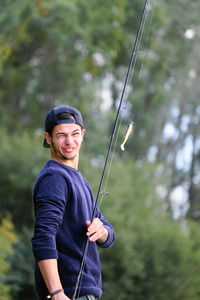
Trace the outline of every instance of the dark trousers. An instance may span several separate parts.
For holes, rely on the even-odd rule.
[[[86,295],[88,296],[83,296],[79,298],[75,299],[78,300],[96,300],[96,298],[92,295]]]

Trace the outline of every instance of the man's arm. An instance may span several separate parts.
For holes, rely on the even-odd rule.
[[[62,287],[58,271],[57,260],[58,256],[56,244],[56,235],[62,222],[66,204],[68,192],[68,186],[64,177],[58,173],[46,173],[38,180],[37,185],[34,191],[35,220],[34,233],[32,240],[33,250],[34,256],[46,285],[49,292],[49,294],[61,289]],[[69,300],[69,298],[62,292],[50,298],[53,300]]]
[[[51,293],[52,293],[63,288],[62,287],[60,280],[60,278],[58,272],[57,263],[57,259],[47,259],[45,260],[39,261],[38,264],[39,268],[44,280],[50,294]],[[56,295],[51,298],[53,300],[71,300],[63,293],[65,292],[60,292],[60,293]]]

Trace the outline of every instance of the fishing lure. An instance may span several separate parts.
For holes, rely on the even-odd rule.
[[[126,131],[124,140],[120,147],[121,147],[121,150],[123,151],[126,149],[124,147],[126,142],[127,142],[128,139],[133,129],[133,124],[132,120],[129,124],[129,125]]]

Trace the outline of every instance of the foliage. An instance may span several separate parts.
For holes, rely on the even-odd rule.
[[[42,165],[45,161],[47,152],[46,153],[42,146],[42,137],[24,132],[21,133],[12,137],[12,144],[11,139],[7,131],[2,128],[0,133],[2,145],[0,152],[0,163],[3,176],[0,177],[1,191],[0,189],[1,207],[1,216],[4,216],[8,213],[12,215],[15,224],[18,228],[25,225],[28,226],[32,225],[33,220],[32,205],[32,188],[36,177]],[[9,157],[9,159],[5,158]]]
[[[194,251],[194,238],[199,240],[199,236],[191,234],[188,224],[185,229],[181,228],[179,223],[175,222],[171,223],[163,218],[147,219],[136,218],[131,227],[127,222],[123,224],[124,228],[123,232],[118,232],[117,244],[107,253],[102,253],[104,281],[104,295],[103,299],[112,299],[117,296],[121,299],[134,299],[138,300],[147,299],[162,299],[160,300],[171,299],[179,300],[199,299],[200,292],[199,289],[199,265],[200,257],[199,248]]]
[[[199,299],[199,228],[188,220],[172,221],[173,200],[172,193],[176,187],[183,188],[186,199],[185,203],[179,200],[184,207],[179,215],[184,215],[188,209],[187,217],[199,220],[199,159],[200,155],[199,140],[199,73],[197,68],[199,60],[199,1],[192,0],[189,5],[187,0],[154,1],[154,11],[150,11],[143,34],[128,97],[119,133],[119,141],[123,140],[123,135],[128,122],[134,120],[134,134],[126,146],[126,152],[122,154],[118,142],[109,181],[104,188],[110,194],[100,203],[104,213],[114,226],[117,234],[117,242],[114,247],[102,253],[105,299],[126,298],[158,300],[170,299],[193,300]],[[42,127],[47,110],[54,105],[62,103],[70,103],[81,110],[86,121],[87,134],[84,141],[83,153],[79,167],[91,183],[96,194],[108,142],[127,67],[131,49],[144,1],[136,0],[91,1],[83,0],[39,0],[35,1],[15,0],[2,0],[0,4],[0,73],[0,113],[1,131],[0,165],[1,169],[0,182],[1,186],[0,195],[1,204],[0,217],[3,221],[0,230],[1,247],[8,247],[0,253],[2,273],[1,290],[7,300],[11,290],[16,299],[34,298],[32,276],[32,259],[29,242],[33,220],[32,203],[32,188],[36,177],[40,169],[49,157],[49,152],[42,147]],[[11,216],[18,233],[18,242],[14,249],[16,255],[11,255],[15,236],[4,236],[13,232],[7,214]],[[173,134],[169,135],[168,127],[173,129]],[[9,260],[5,260],[7,255],[13,256]],[[22,264],[25,256],[27,264]]]
[[[101,52],[110,53],[107,51],[110,47],[117,48],[123,38],[123,32],[120,26],[115,26],[116,23],[120,24],[124,18],[124,8],[126,1],[115,0],[110,5],[112,8],[110,12],[105,1],[99,2],[93,0],[90,4],[86,1],[68,1],[64,0],[56,1],[41,1],[29,2],[20,0],[14,2],[5,0],[4,9],[1,14],[2,49],[9,49],[8,53],[2,61],[1,86],[0,102],[5,105],[2,111],[9,112],[9,118],[5,118],[6,124],[14,130],[17,130],[16,121],[21,126],[38,126],[38,114],[41,110],[45,111],[54,104],[62,102],[69,102],[73,101],[74,105],[78,104],[83,112],[87,110],[84,85],[88,82],[84,79],[84,75],[97,76],[102,70],[96,57],[101,56]],[[15,117],[15,128],[12,121]],[[108,58],[102,56],[103,61]],[[93,97],[87,100],[91,102]],[[107,69],[109,66],[109,59],[107,65]]]
[[[10,270],[7,280],[9,284],[10,289],[13,299],[23,299],[36,300],[36,295],[34,285],[34,262],[33,257],[31,254],[32,249],[31,248],[31,244],[30,237],[32,233],[29,229],[24,229],[22,233],[18,235],[18,241],[15,247],[15,251],[10,260],[9,258]]]
[[[8,257],[12,255],[13,254],[13,250],[12,246],[17,242],[17,237],[13,229],[13,224],[10,219],[10,218],[7,217],[2,220],[0,227],[0,298],[6,300],[11,300],[10,292],[10,288],[7,284],[7,280],[8,272],[10,271],[10,267],[8,261]]]
[[[165,300],[168,299],[180,300],[199,299],[200,294],[199,283],[200,249],[198,246],[200,241],[199,234],[199,229],[197,225],[182,220],[178,221],[173,221],[164,211],[162,202],[159,204],[157,200],[158,196],[155,192],[155,186],[159,183],[155,175],[156,166],[150,165],[135,164],[131,161],[126,161],[123,166],[119,163],[113,167],[113,172],[109,186],[112,194],[102,201],[102,209],[107,217],[111,222],[116,230],[117,241],[114,247],[108,250],[101,251],[101,256],[103,265],[104,293],[103,299],[109,300],[117,298],[124,299],[132,299],[141,300],[145,298],[150,300],[157,299]],[[160,183],[164,180],[160,178]],[[151,182],[148,181],[150,176]]]

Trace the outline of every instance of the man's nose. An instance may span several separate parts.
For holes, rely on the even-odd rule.
[[[71,135],[67,135],[69,136],[66,136],[65,141],[66,144],[72,144],[73,140],[72,136]]]

